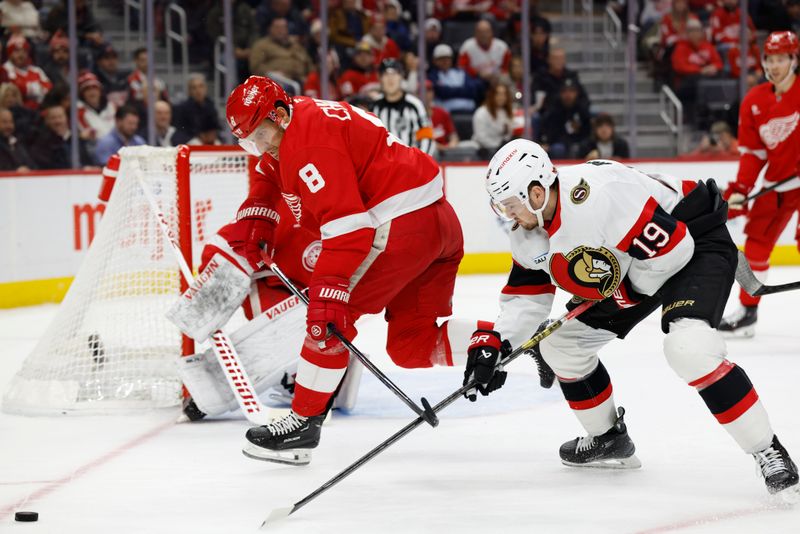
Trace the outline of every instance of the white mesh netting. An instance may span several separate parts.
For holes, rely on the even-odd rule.
[[[181,337],[177,329],[164,318],[164,314],[179,293],[179,270],[173,253],[162,234],[135,174],[139,172],[161,206],[161,210],[177,235],[178,231],[176,148],[134,147],[121,150],[122,161],[114,189],[93,242],[53,322],[12,381],[3,399],[3,410],[8,413],[31,414],[75,413],[98,414],[177,406],[181,399],[181,385],[176,372],[175,359],[181,356]],[[193,259],[198,262],[203,242],[233,217],[249,186],[246,156],[240,152],[193,152],[190,158],[191,213],[180,217],[191,217]]]

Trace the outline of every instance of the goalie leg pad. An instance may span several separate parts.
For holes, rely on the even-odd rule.
[[[212,333],[225,325],[250,291],[250,276],[242,271],[240,267],[232,263],[222,254],[216,253],[174,305],[166,312],[166,317],[184,333],[199,342],[206,341]]]

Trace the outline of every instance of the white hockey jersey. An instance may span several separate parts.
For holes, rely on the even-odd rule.
[[[510,233],[513,265],[508,281],[501,294],[501,311],[494,328],[515,347],[530,337],[549,314],[556,286],[583,299],[598,300],[611,296],[622,309],[638,303],[637,294],[651,295],[688,263],[694,252],[694,242],[685,225],[670,215],[679,201],[695,186],[697,182],[659,174],[647,174],[614,161],[595,160],[586,163],[558,169],[558,203],[553,219],[545,227],[527,231],[519,227]]]

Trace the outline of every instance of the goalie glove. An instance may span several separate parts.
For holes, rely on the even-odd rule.
[[[476,381],[476,387],[465,392],[464,396],[473,402],[477,399],[477,391],[486,396],[493,391],[502,387],[505,382],[507,374],[499,364],[500,359],[511,352],[511,347],[509,341],[502,341],[498,332],[491,330],[478,329],[473,333],[467,353],[468,355],[463,384],[466,385],[472,381]]]
[[[528,352],[534,360],[537,366],[541,387],[547,389],[551,388],[555,380],[555,374],[551,367],[547,363],[542,356],[538,342]],[[541,323],[534,335],[539,334],[553,322],[550,318]]]

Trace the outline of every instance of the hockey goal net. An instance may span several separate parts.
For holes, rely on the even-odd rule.
[[[176,372],[175,359],[182,354],[192,354],[193,346],[163,315],[186,285],[181,277],[175,255],[162,234],[141,187],[140,177],[153,194],[177,237],[189,265],[197,267],[203,243],[232,218],[250,187],[251,158],[236,147],[179,147],[175,148],[133,147],[120,150],[120,168],[99,228],[74,280],[52,323],[11,383],[3,399],[4,412],[30,415],[71,413],[102,414],[178,406],[183,389]]]

